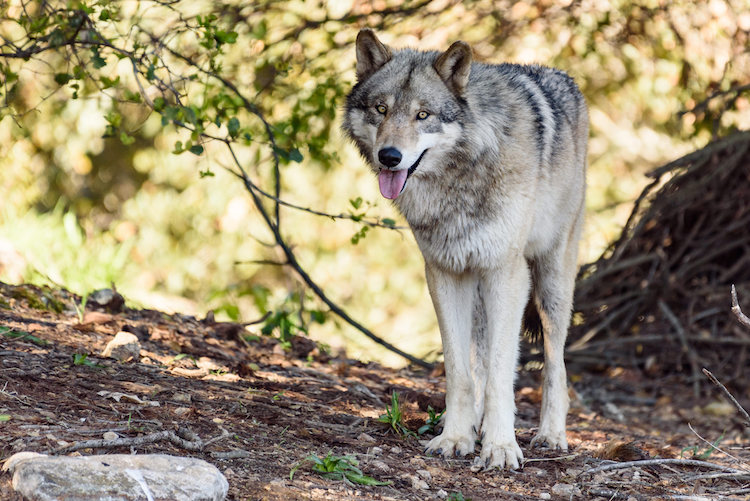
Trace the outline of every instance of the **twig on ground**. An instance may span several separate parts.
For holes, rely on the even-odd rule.
[[[736,469],[717,464],[699,460],[663,458],[665,459],[653,459],[613,463],[599,466],[582,472],[580,475],[590,475],[596,473],[619,469],[649,466],[658,466],[671,465],[697,467],[707,468],[732,473],[738,476],[744,476],[750,478],[750,471]]]
[[[750,426],[750,416],[748,413],[739,403],[723,384],[707,369],[703,367],[702,371],[708,378],[711,382],[720,387],[725,395],[741,413],[744,417],[746,421],[746,426]]]
[[[531,458],[523,460],[523,466],[531,463],[538,462],[554,461],[567,460],[571,460],[576,458],[580,456],[580,454],[571,454],[563,456],[548,458]]]
[[[104,439],[80,441],[67,446],[54,449],[50,454],[57,455],[64,454],[75,451],[88,448],[97,449],[97,448],[130,447],[146,445],[166,440],[179,447],[191,451],[201,451],[207,445],[230,435],[225,429],[219,437],[213,438],[205,442],[200,439],[196,434],[185,428],[181,428],[176,432],[167,430],[136,437],[119,438],[111,440],[104,440]]]
[[[702,441],[709,446],[712,450],[716,450],[722,453],[736,462],[741,464],[741,460],[738,458],[718,447],[718,443],[720,439],[718,439],[716,443],[712,443],[703,437],[694,429],[690,423],[688,423],[689,429]]]
[[[731,287],[732,307],[732,311],[735,315],[740,323],[749,328],[750,328],[750,318],[745,315],[742,311],[739,305],[735,286],[733,283]]]

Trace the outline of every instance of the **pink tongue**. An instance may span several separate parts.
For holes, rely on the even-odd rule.
[[[396,171],[392,171],[385,169],[381,169],[378,178],[380,191],[383,196],[388,199],[394,199],[401,193],[407,178],[407,169],[403,169]]]

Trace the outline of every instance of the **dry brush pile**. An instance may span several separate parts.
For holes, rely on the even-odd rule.
[[[576,298],[576,324],[571,333],[568,351],[572,362],[587,365],[616,365],[642,368],[653,374],[683,372],[698,391],[699,381],[706,381],[699,369],[707,366],[734,384],[742,384],[750,343],[750,331],[738,322],[731,308],[731,284],[736,286],[740,304],[750,302],[750,132],[740,132],[720,140],[651,172],[652,181],[641,194],[620,238],[595,262],[584,267],[579,276]]]

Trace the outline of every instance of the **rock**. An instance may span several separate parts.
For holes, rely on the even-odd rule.
[[[115,440],[119,437],[117,433],[110,431],[104,432],[102,438],[105,440],[110,441]]]
[[[418,469],[420,470],[416,470],[417,475],[426,481],[432,480],[431,479],[431,474],[429,471],[422,469]]]
[[[120,331],[106,346],[101,355],[104,357],[114,358],[122,362],[132,360],[138,361],[140,357],[140,351],[141,347],[137,337],[131,333]]]
[[[736,413],[736,409],[733,405],[728,402],[724,401],[715,401],[708,404],[702,408],[702,412],[707,415],[711,416],[724,417],[732,415]]]
[[[376,446],[372,448],[371,451],[373,455],[378,455],[382,454],[383,450],[381,447],[377,446]]]
[[[118,293],[115,289],[102,289],[94,291],[88,295],[86,305],[91,307],[104,309],[111,313],[118,313],[122,311],[125,303],[124,297]]]
[[[390,452],[394,454],[399,454],[403,451],[402,450],[401,448],[397,446],[393,446],[392,448],[391,446]]]
[[[556,483],[558,484],[553,485],[551,489],[552,493],[569,499],[575,497],[582,497],[582,492],[578,487],[574,485],[561,483]]]
[[[445,490],[441,489],[439,490],[438,490],[436,494],[439,499],[444,499],[448,497],[448,493]]]
[[[415,475],[407,474],[401,477],[410,482],[412,489],[421,490],[429,490],[429,486],[426,482]]]
[[[371,443],[375,443],[376,441],[373,437],[368,434],[363,432],[357,438],[360,442]]]
[[[61,499],[72,501],[96,499],[140,500],[145,499],[168,499],[178,501],[208,500],[219,501],[224,499],[228,491],[228,482],[217,468],[203,460],[159,454],[147,455],[107,455],[76,457],[61,456],[57,457],[24,452],[11,456],[3,467],[12,473],[12,487],[26,498],[38,501],[51,501]]]
[[[387,473],[391,471],[391,468],[383,461],[379,460],[375,460],[370,463],[372,467],[384,473]]]
[[[539,495],[539,499],[542,500],[547,500],[551,499],[551,494],[547,492],[541,492]]]

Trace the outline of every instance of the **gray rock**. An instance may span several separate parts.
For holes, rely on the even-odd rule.
[[[104,357],[114,358],[120,361],[127,361],[131,359],[139,362],[140,356],[140,351],[141,347],[138,338],[134,334],[124,331],[120,331],[106,346],[101,355]]]
[[[165,499],[180,501],[208,500],[221,501],[228,493],[228,482],[216,467],[202,460],[158,454],[150,455],[107,455],[70,457],[66,456],[54,457],[26,452],[9,457],[3,469],[12,472],[12,486],[20,494],[33,501],[50,501],[62,499],[73,501],[97,499],[103,501],[150,500]]]
[[[560,483],[556,483],[558,484],[553,485],[551,489],[552,494],[564,497],[570,499],[574,497],[582,497],[582,491],[575,485]]]

